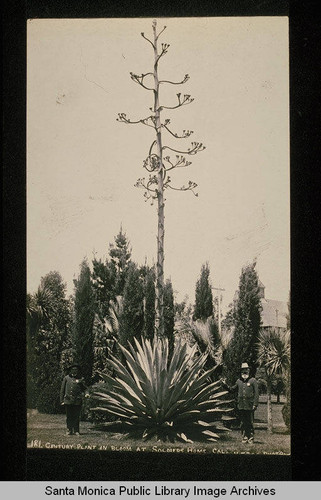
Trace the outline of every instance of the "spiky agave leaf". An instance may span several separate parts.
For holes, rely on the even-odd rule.
[[[119,346],[126,361],[126,367],[113,355],[108,361],[114,370],[114,379],[109,375],[102,374],[109,387],[109,392],[102,391],[93,394],[99,402],[95,410],[109,412],[117,416],[119,420],[114,424],[119,424],[131,434],[135,434],[145,439],[155,438],[174,442],[175,438],[185,442],[192,442],[193,437],[213,440],[218,438],[218,433],[228,430],[224,425],[224,421],[232,409],[227,407],[226,402],[222,399],[227,391],[221,391],[219,382],[211,382],[209,377],[214,369],[204,371],[207,355],[195,356],[195,349],[187,352],[186,345],[179,342],[175,345],[171,360],[168,365],[168,339],[157,339],[152,343],[148,340],[142,339],[139,343],[135,338],[135,345],[129,345],[129,349]]]

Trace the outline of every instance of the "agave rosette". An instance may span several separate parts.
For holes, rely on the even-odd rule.
[[[210,382],[210,376],[214,369],[203,371],[207,355],[195,356],[197,346],[188,352],[186,344],[179,343],[175,345],[171,359],[169,359],[169,348],[167,339],[155,340],[152,344],[149,340],[143,339],[139,342],[135,339],[135,348],[129,343],[129,349],[119,346],[126,360],[126,367],[116,358],[112,356],[108,361],[114,371],[114,378],[109,375],[100,374],[110,387],[108,393],[96,391],[93,395],[100,404],[91,410],[109,412],[118,417],[118,422],[105,424],[111,426],[119,425],[129,433],[147,439],[154,437],[158,439],[174,441],[176,439],[187,442],[200,438],[215,441],[219,438],[219,434],[229,430],[224,425],[224,420],[233,419],[228,415],[233,409],[226,406],[231,402],[223,399],[227,391],[220,391],[220,381]]]

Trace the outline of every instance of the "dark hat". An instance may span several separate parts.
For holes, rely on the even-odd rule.
[[[71,369],[76,367],[76,368],[80,369],[80,365],[78,363],[74,363],[69,366],[69,370],[71,370]]]

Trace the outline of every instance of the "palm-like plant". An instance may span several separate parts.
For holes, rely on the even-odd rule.
[[[39,286],[37,291],[33,295],[27,294],[27,319],[29,323],[33,323],[34,330],[37,331],[42,320],[48,318],[50,314],[50,309],[53,296],[50,290],[45,287]]]
[[[36,292],[33,295],[27,294],[26,308],[27,324],[27,350],[29,354],[34,350],[35,346],[36,339],[41,329],[42,323],[50,320],[50,316],[53,298],[51,291],[45,287],[40,286]]]
[[[52,292],[45,287],[39,286],[37,291],[32,295],[27,293],[26,308],[26,316],[27,350],[27,402],[32,408],[35,404],[36,398],[36,359],[37,339],[40,332],[43,322],[50,320],[51,305],[53,298]]]
[[[109,317],[105,321],[105,326],[108,333],[108,338],[109,340],[108,345],[109,349],[112,354],[117,355],[117,344],[118,342],[122,344],[125,342],[123,327],[123,322],[124,302],[122,296],[117,296],[115,300],[110,302],[109,311]]]
[[[94,362],[94,372],[98,374],[99,372],[111,369],[106,366],[106,361],[111,354],[119,358],[121,354],[118,347],[119,343],[124,342],[122,333],[123,331],[122,323],[123,313],[123,296],[117,296],[115,300],[110,301],[108,312],[108,318],[104,318],[102,313],[96,313],[94,324],[95,337],[94,348],[95,361]]]
[[[228,430],[224,425],[224,420],[231,419],[227,414],[231,409],[225,406],[230,402],[220,399],[228,392],[219,390],[220,382],[209,383],[210,374],[214,370],[203,371],[207,356],[203,355],[195,358],[196,346],[188,353],[187,346],[179,342],[175,345],[171,360],[169,362],[169,348],[167,339],[154,339],[153,345],[149,340],[142,340],[140,344],[135,338],[135,348],[129,343],[129,349],[119,346],[126,360],[125,367],[117,358],[112,357],[108,361],[114,369],[115,378],[104,374],[100,374],[111,388],[108,393],[97,391],[94,395],[101,404],[92,410],[110,412],[120,419],[115,423],[105,424],[113,426],[117,425],[131,434],[146,440],[154,437],[163,440],[192,442],[191,438],[196,437],[216,441],[220,433]]]
[[[109,333],[114,336],[118,336],[121,328],[120,323],[121,325],[121,319],[123,312],[123,297],[121,296],[117,296],[115,300],[110,302],[109,311],[109,318],[106,322],[106,327]]]
[[[217,363],[216,356],[216,347],[212,333],[213,318],[209,317],[206,321],[200,320],[192,321],[190,325],[193,336],[197,343],[199,347],[200,352],[207,353],[209,359],[215,364]]]
[[[208,354],[208,365],[210,366],[215,365],[217,368],[222,367],[224,355],[232,338],[232,334],[228,330],[222,329],[220,333],[215,327],[216,326],[212,317],[208,317],[206,321],[201,320],[191,321],[190,324],[190,328],[193,336],[196,341],[201,352]]]
[[[267,388],[267,409],[268,431],[271,433],[273,429],[272,415],[271,398],[272,386],[273,378],[277,375],[284,375],[288,372],[290,365],[290,332],[282,332],[277,329],[272,328],[267,330],[262,330],[259,335],[257,355],[258,353],[258,363],[265,369]]]

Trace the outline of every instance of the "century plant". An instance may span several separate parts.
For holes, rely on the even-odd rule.
[[[179,150],[163,144],[162,132],[165,131],[176,139],[188,138],[193,132],[185,129],[181,134],[171,131],[169,118],[162,119],[162,111],[167,110],[173,110],[191,103],[194,99],[188,94],[176,93],[177,103],[170,106],[160,105],[160,86],[165,84],[178,85],[186,83],[189,79],[188,73],[180,82],[159,79],[158,68],[160,59],[167,53],[170,45],[162,42],[160,50],[157,44],[160,36],[166,28],[166,25],[161,31],[157,32],[157,24],[154,19],[153,26],[153,39],[151,40],[141,32],[141,36],[152,46],[154,54],[154,64],[153,71],[141,74],[130,73],[131,79],[144,89],[153,93],[154,100],[153,107],[149,108],[151,114],[141,119],[135,120],[129,119],[125,113],[119,113],[118,121],[128,124],[141,124],[152,128],[155,132],[155,138],[150,147],[147,157],[142,164],[149,176],[138,179],[136,186],[144,189],[145,200],[157,200],[158,216],[156,285],[156,314],[155,323],[156,333],[159,338],[164,337],[164,235],[164,189],[169,189],[181,191],[191,191],[197,196],[195,190],[197,184],[189,180],[187,185],[180,187],[172,187],[169,172],[175,169],[188,167],[192,163],[187,160],[185,155],[194,155],[205,148],[202,143],[192,142],[190,147],[185,150]],[[174,157],[170,156],[174,153]]]
[[[222,399],[228,392],[220,390],[220,381],[210,383],[210,376],[213,370],[204,370],[207,356],[203,354],[195,357],[197,346],[188,352],[186,344],[176,343],[170,361],[168,339],[155,339],[153,343],[143,338],[140,342],[135,338],[135,348],[130,343],[127,348],[120,346],[126,362],[124,366],[117,358],[111,356],[108,362],[114,370],[114,378],[107,374],[101,374],[109,391],[95,392],[94,396],[98,402],[93,411],[107,412],[119,418],[116,422],[104,424],[114,430],[118,427],[130,435],[147,440],[154,437],[158,440],[192,442],[193,439],[215,441],[219,438],[219,434],[229,430],[224,424],[224,420],[230,420],[228,405],[230,401]]]

